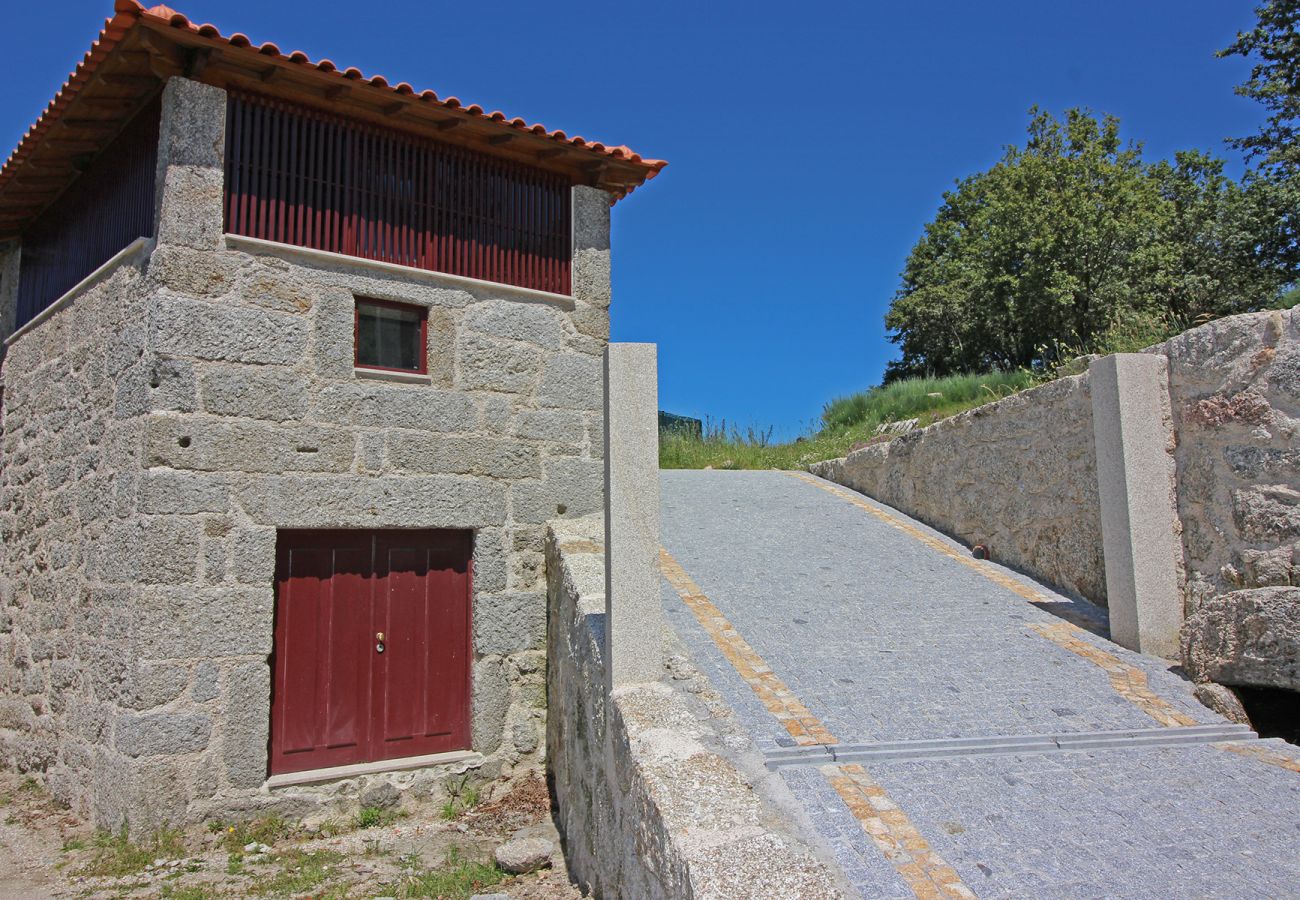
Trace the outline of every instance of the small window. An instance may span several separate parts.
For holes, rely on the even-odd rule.
[[[356,304],[355,365],[359,367],[417,373],[425,373],[427,369],[426,348],[426,312],[425,308],[379,300],[358,299]]]

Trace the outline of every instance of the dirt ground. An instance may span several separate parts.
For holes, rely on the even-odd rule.
[[[519,900],[572,900],[582,895],[568,881],[550,813],[550,800],[541,778],[525,781],[503,796],[480,802],[472,794],[459,802],[413,810],[367,809],[348,816],[298,822],[269,817],[245,822],[209,822],[191,829],[162,829],[146,834],[99,833],[53,801],[35,781],[0,770],[0,899],[57,898],[170,898],[174,900],[208,900],[227,897],[356,898],[466,898],[475,894],[503,894]],[[552,867],[532,874],[509,877],[491,862],[494,847],[514,837],[546,837],[557,845]]]

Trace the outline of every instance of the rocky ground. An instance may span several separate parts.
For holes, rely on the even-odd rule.
[[[353,898],[464,898],[480,895],[539,900],[571,900],[582,895],[568,881],[550,813],[550,801],[541,778],[523,782],[508,792],[481,801],[471,788],[439,807],[413,809],[373,806],[328,819],[292,821],[271,817],[241,822],[209,822],[191,829],[161,829],[145,834],[99,832],[54,802],[34,780],[0,771],[0,898],[167,898],[189,900],[230,897]],[[539,865],[541,870],[511,875],[503,869]]]

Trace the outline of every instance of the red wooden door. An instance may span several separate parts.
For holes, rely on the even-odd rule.
[[[467,531],[280,531],[278,545],[270,770],[274,774],[461,749],[469,745],[471,538]]]

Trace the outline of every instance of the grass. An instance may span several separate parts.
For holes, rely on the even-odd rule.
[[[215,889],[207,885],[178,886],[164,885],[161,890],[159,896],[168,900],[217,900],[220,896]]]
[[[950,414],[1004,397],[1033,386],[1037,381],[1032,373],[1022,370],[1011,372],[995,372],[983,375],[958,375],[939,378],[920,377],[902,380],[836,399],[827,404],[821,415],[824,428],[843,429],[864,424],[874,427],[884,423],[901,421],[935,413]]]
[[[390,824],[402,817],[403,813],[399,810],[368,806],[360,809],[354,819],[353,823],[356,829],[366,829],[385,826]]]
[[[332,869],[336,868],[344,858],[344,854],[331,850],[317,850],[311,851],[289,850],[278,858],[278,870],[257,880],[250,889],[251,893],[257,894],[296,897],[304,894],[321,895],[314,891],[330,878]]]
[[[181,829],[164,827],[151,832],[140,841],[132,840],[127,824],[123,824],[118,832],[101,831],[97,833],[93,842],[93,858],[78,874],[93,876],[116,877],[140,872],[156,858],[179,859],[187,854]]]
[[[418,866],[418,860],[410,860],[411,871],[398,882],[384,885],[380,890],[379,894],[399,898],[439,898],[443,900],[461,900],[503,881],[507,877],[491,862],[474,862],[462,859],[456,848],[451,849],[442,867],[435,869],[423,869]]]
[[[810,428],[810,434],[790,442],[772,443],[770,430],[729,428],[726,423],[706,422],[700,435],[665,429],[660,434],[660,468],[777,469],[802,469],[813,463],[846,455],[852,448],[872,441],[880,424],[917,418],[919,427],[1034,386],[1039,380],[1030,372],[1022,372],[909,379],[837,399],[826,405],[820,427]]]
[[[450,821],[456,818],[463,812],[475,806],[480,802],[481,794],[479,786],[471,782],[468,776],[462,776],[459,780],[454,778],[448,780],[447,787],[449,796],[441,810],[441,815],[444,820]]]
[[[219,821],[209,822],[207,828],[213,832],[223,832],[222,845],[228,852],[239,852],[250,843],[271,845],[293,835],[297,829],[295,825],[278,816],[266,816],[231,824]]]

